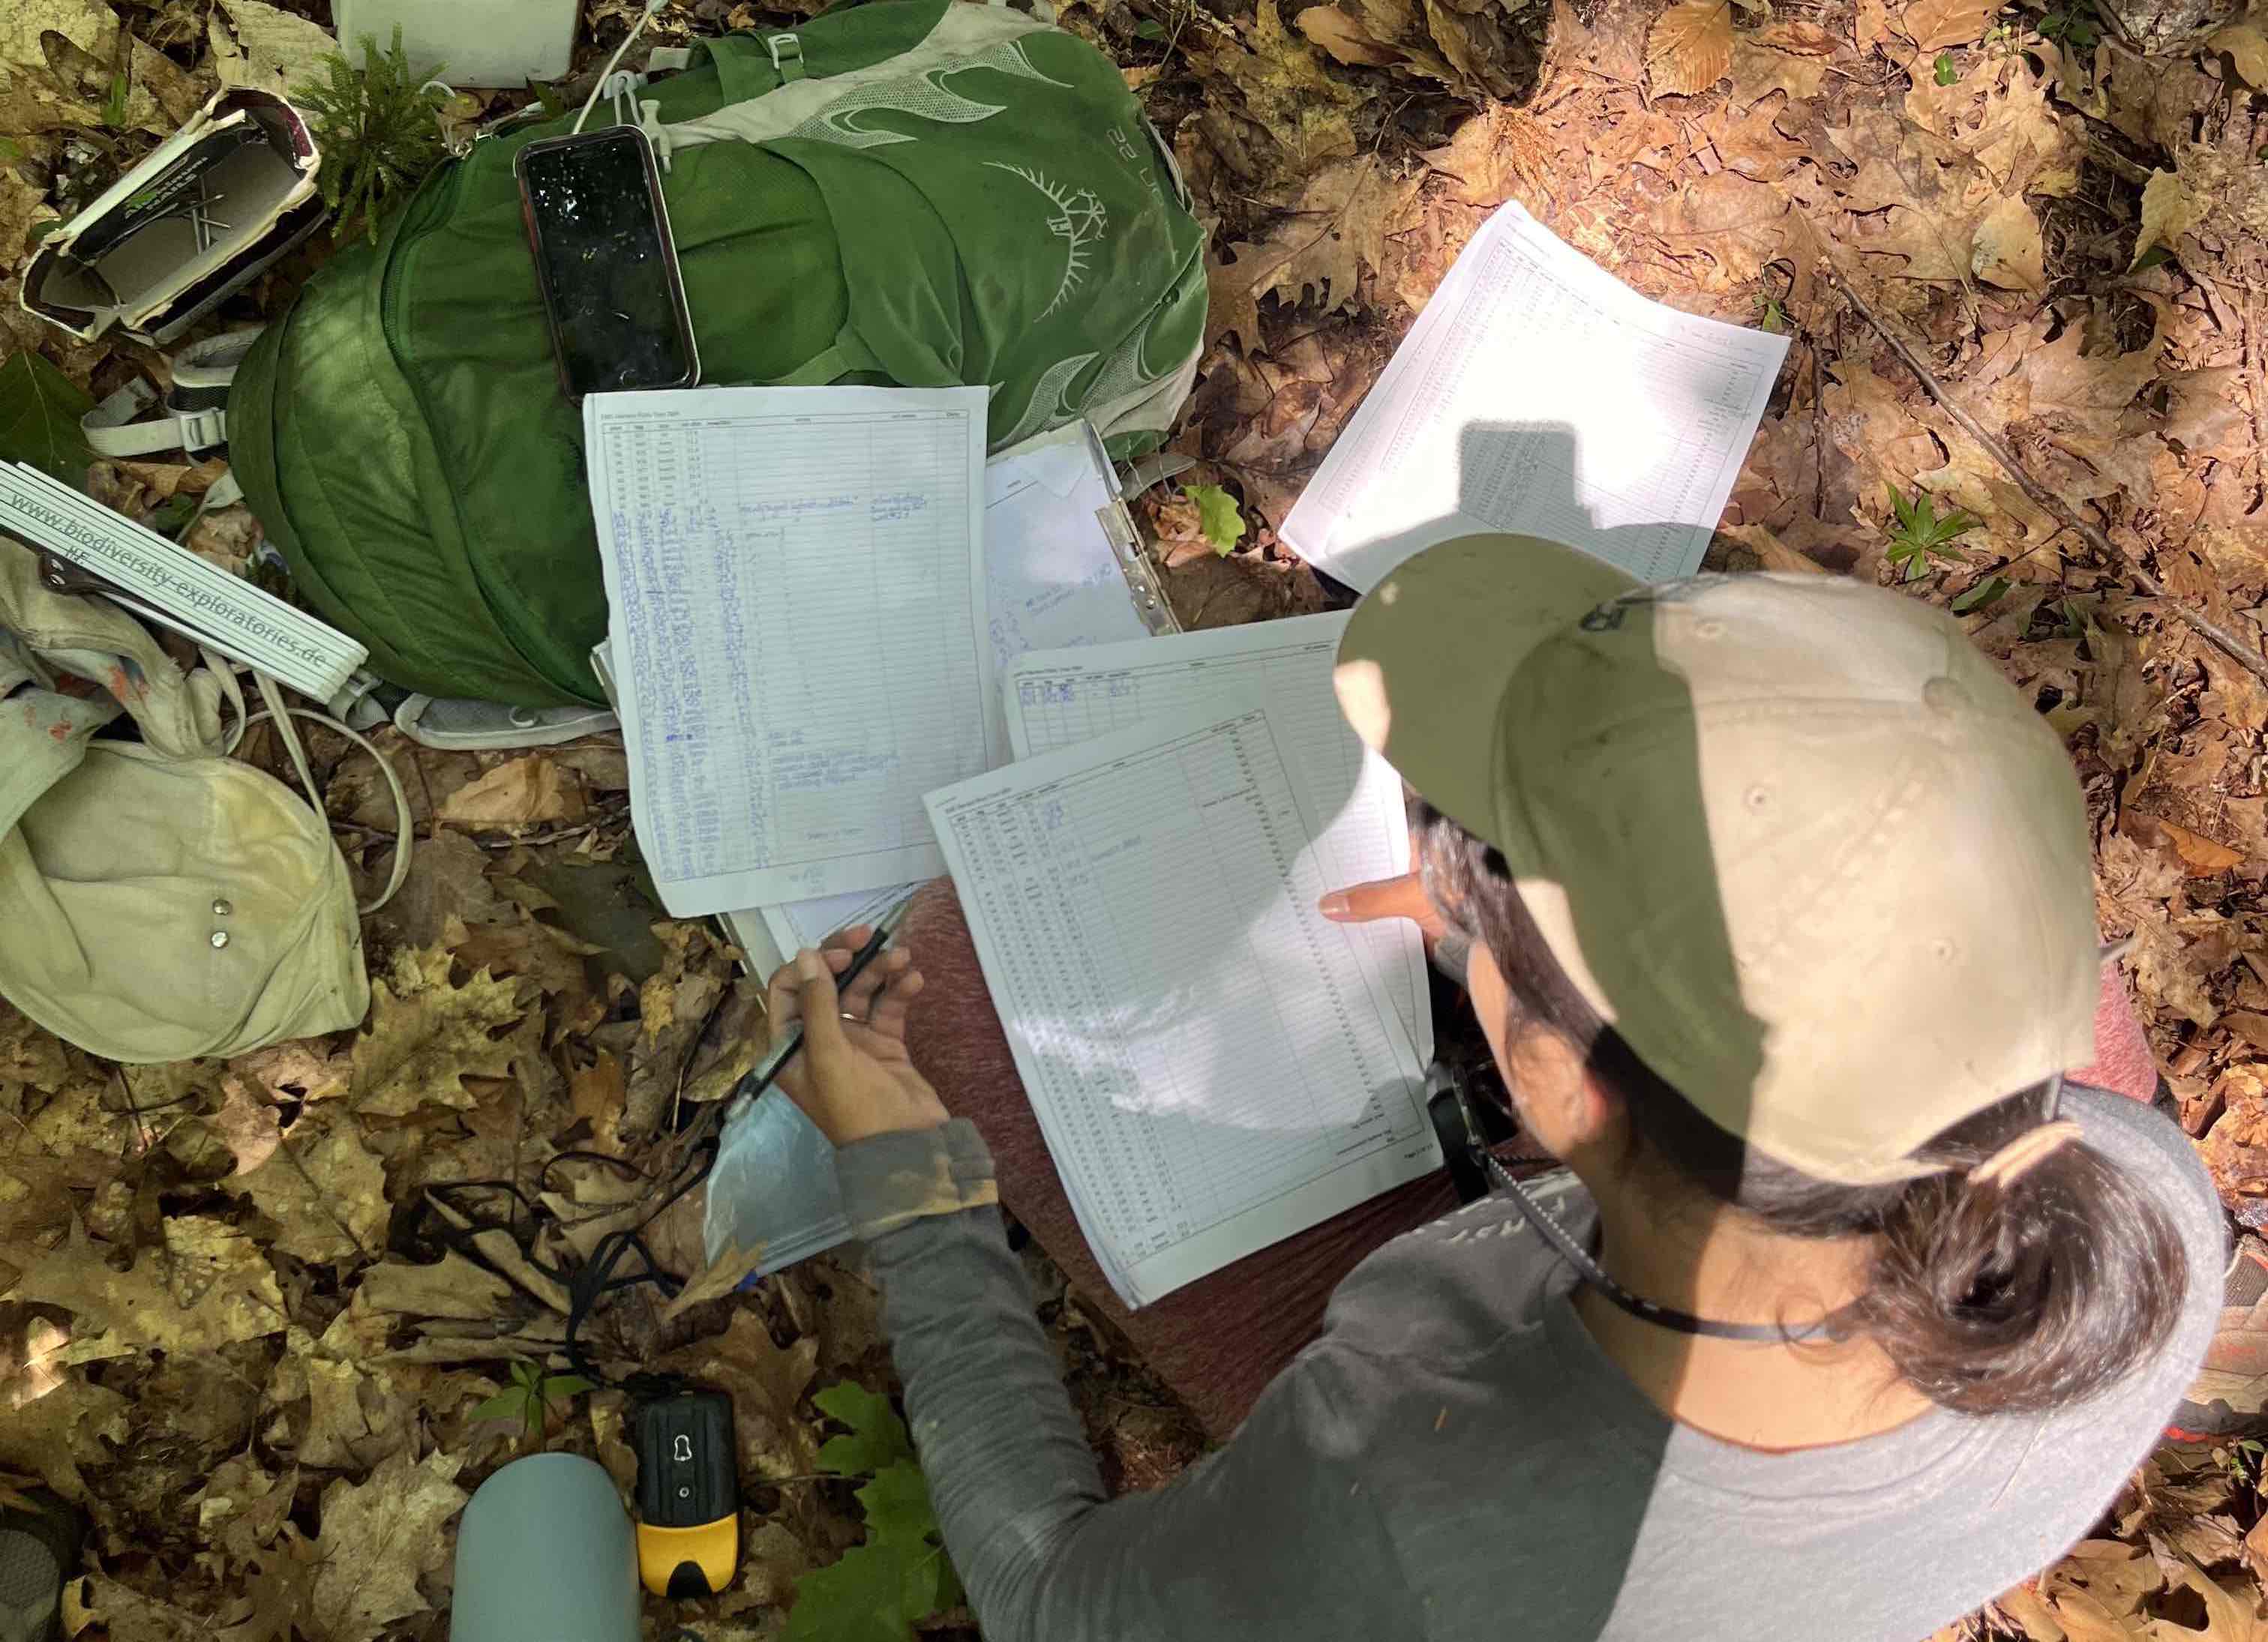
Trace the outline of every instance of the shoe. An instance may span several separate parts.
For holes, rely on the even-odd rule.
[[[58,1642],[62,1633],[61,1599],[65,1580],[77,1571],[83,1522],[77,1511],[44,1488],[23,1493],[26,1505],[0,1509],[0,1642]]]
[[[2203,1366],[2168,1426],[2168,1435],[2179,1441],[2268,1435],[2268,1243],[2248,1231],[2238,1237],[2224,1277],[2223,1308]]]

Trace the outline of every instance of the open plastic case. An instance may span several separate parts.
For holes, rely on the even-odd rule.
[[[303,117],[280,97],[250,88],[234,88],[217,93],[180,130],[45,244],[24,275],[21,301],[26,310],[85,340],[117,329],[137,341],[163,345],[313,231],[325,212],[315,184],[320,158]]]

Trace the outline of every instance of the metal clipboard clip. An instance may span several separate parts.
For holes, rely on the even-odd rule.
[[[1100,435],[1090,420],[1082,419],[1079,424],[1093,460],[1109,483],[1110,501],[1095,510],[1097,520],[1112,549],[1144,627],[1152,636],[1182,631],[1145,552],[1113,465]]]

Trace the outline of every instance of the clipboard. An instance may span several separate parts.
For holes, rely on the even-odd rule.
[[[367,655],[366,649],[346,634],[21,463],[0,465],[0,528],[32,544],[40,553],[42,580],[58,591],[98,593],[144,619],[158,624],[274,678],[306,697],[328,704],[343,698]]]

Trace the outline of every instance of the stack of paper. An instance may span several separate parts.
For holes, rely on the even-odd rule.
[[[932,795],[928,801],[1023,1083],[1088,1242],[1121,1298],[1137,1306],[1438,1167],[1440,1155],[1422,1104],[1423,1062],[1351,931],[1322,918],[1315,903],[1334,881],[1317,841],[1323,826],[1291,774],[1294,744],[1254,678],[1218,707],[1153,715],[1142,726],[1066,746]]]
[[[594,396],[585,406],[592,490],[615,625],[611,645],[640,838],[673,913],[730,910],[734,933],[775,958],[884,912],[917,879],[950,869],[1024,1087],[1089,1245],[1122,1297],[1138,1305],[1439,1166],[1421,1089],[1433,1042],[1424,950],[1407,923],[1340,927],[1314,910],[1324,891],[1410,869],[1401,781],[1342,724],[1329,680],[1344,615],[1175,635],[1140,561],[1092,431],[1049,437],[984,465],[983,391],[736,390]],[[1287,521],[1284,535],[1313,563],[1365,590],[1426,544],[1483,530],[1551,537],[1659,580],[1696,568],[1784,355],[1785,341],[1646,303],[1508,205],[1474,239]],[[844,1235],[816,1133],[776,1098],[734,1117],[711,1199],[711,1245],[765,1243],[769,1267]]]

